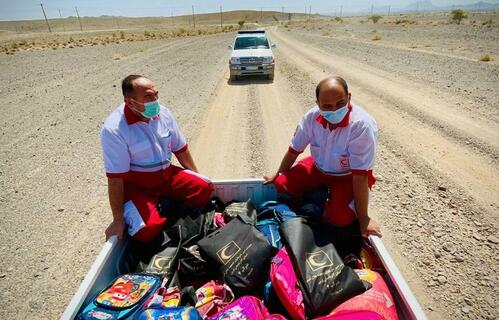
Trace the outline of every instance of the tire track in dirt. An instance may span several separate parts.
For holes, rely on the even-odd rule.
[[[371,206],[373,216],[381,222],[384,230],[389,230],[383,239],[420,302],[433,319],[448,319],[466,317],[461,311],[467,304],[463,299],[473,303],[472,317],[487,318],[495,314],[493,303],[483,297],[494,296],[494,279],[498,279],[495,269],[485,267],[478,271],[475,266],[495,266],[495,245],[483,240],[496,234],[497,230],[495,222],[486,223],[482,210],[470,196],[463,186],[453,187],[447,172],[438,173],[433,163],[420,158],[422,153],[406,147],[408,141],[395,134],[396,125],[386,130],[384,126],[386,121],[398,122],[400,116],[411,119],[405,114],[379,118],[380,111],[376,107],[388,104],[377,97],[359,96],[356,81],[351,81],[354,92],[354,100],[364,102],[380,124],[381,134],[376,171],[383,174],[376,186]],[[302,92],[312,92],[317,81],[326,75],[325,70],[330,68],[322,67],[307,59],[308,57],[277,42],[279,50],[285,63],[295,69],[294,74],[304,74],[296,80],[304,83]],[[447,191],[438,191],[442,185],[447,186]],[[314,79],[311,84],[306,78]],[[331,61],[324,57],[321,61]],[[398,130],[403,130],[409,127],[402,127]],[[444,286],[440,281],[446,281]]]
[[[185,124],[202,112],[213,85],[219,77],[219,70],[226,61],[225,34],[217,37],[204,37],[189,39],[188,43],[181,42],[169,52],[167,43],[163,52],[153,52],[152,59],[146,51],[127,61],[114,61],[105,56],[97,60],[96,65],[78,64],[71,58],[87,54],[86,48],[74,48],[67,57],[59,52],[46,52],[44,57],[51,66],[60,63],[63,69],[85,70],[100,67],[102,72],[86,73],[81,79],[69,73],[59,80],[64,86],[48,87],[41,82],[34,88],[30,86],[16,88],[19,93],[13,105],[26,105],[25,114],[20,118],[18,109],[4,109],[0,173],[0,185],[3,191],[0,200],[2,207],[0,211],[1,228],[7,232],[0,232],[0,251],[4,259],[0,264],[0,271],[6,275],[0,282],[0,318],[57,318],[76,289],[102,244],[105,227],[111,218],[105,188],[105,180],[98,137],[101,123],[122,98],[118,82],[128,73],[141,73],[153,78],[161,92],[161,102],[172,109],[182,129],[188,128]],[[107,47],[91,48],[106,55],[115,51]],[[199,72],[207,60],[211,61],[210,67],[200,76]],[[44,297],[43,301],[29,292],[40,292]],[[10,92],[1,90],[0,97],[11,96]],[[133,51],[124,45],[120,48],[125,52]],[[26,297],[22,306],[17,297]],[[33,93],[33,98],[26,98],[25,93]],[[24,53],[33,56],[40,53]],[[7,115],[11,121],[6,123]],[[192,132],[185,132],[188,137]]]
[[[250,155],[252,151],[250,147],[249,122],[247,116],[250,112],[248,100],[248,94],[245,87],[241,85],[232,85],[227,81],[229,74],[227,70],[219,82],[216,90],[203,115],[204,122],[193,142],[193,153],[197,163],[199,171],[213,179],[233,179],[250,177],[252,173]]]
[[[474,114],[468,114],[456,111],[454,106],[459,105],[464,102],[451,95],[433,90],[430,86],[399,77],[394,79],[393,74],[342,56],[338,56],[310,46],[306,47],[295,39],[281,37],[281,41],[289,48],[304,55],[318,68],[331,68],[339,71],[343,74],[348,74],[349,78],[362,85],[364,91],[369,90],[371,94],[391,103],[395,109],[399,109],[418,119],[433,126],[453,138],[456,143],[475,147],[485,155],[491,157],[495,162],[499,157],[499,125],[495,119],[491,118],[486,113],[478,117]],[[284,35],[279,32],[274,32],[279,36]],[[331,61],[331,63],[324,63],[324,61]]]
[[[388,95],[393,95],[403,103],[417,104],[417,101],[412,102],[415,97],[405,99],[406,90],[394,83],[387,84],[387,80],[380,79],[376,82],[369,80],[378,77],[370,71],[366,71],[361,67],[348,63],[342,64],[342,58],[331,55],[309,47],[305,50],[306,45],[285,38],[281,33],[273,31],[274,39],[279,39],[278,46],[283,48],[287,58],[309,72],[316,81],[324,77],[326,68],[336,70],[350,81],[354,100],[366,106],[379,122],[384,136],[401,142],[404,148],[419,156],[417,161],[423,161],[429,164],[472,195],[488,215],[489,219],[497,221],[497,215],[494,208],[499,208],[499,192],[496,177],[499,172],[492,159],[478,155],[468,148],[457,144],[431,127],[408,114],[397,112],[397,108],[384,97]],[[496,136],[498,132],[489,132],[495,125],[479,123],[483,130],[479,137],[485,141],[487,135]],[[448,122],[454,125],[452,121],[456,119],[458,127],[464,120],[457,115],[449,118]],[[387,87],[393,88],[387,92]],[[479,134],[473,131],[474,136]],[[371,91],[378,92],[373,95]],[[383,93],[380,98],[379,92]],[[295,53],[292,57],[291,52]],[[330,63],[326,61],[335,61]],[[368,81],[367,87],[365,81]]]

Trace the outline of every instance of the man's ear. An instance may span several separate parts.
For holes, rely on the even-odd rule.
[[[349,92],[348,95],[348,100],[351,101],[351,92]]]

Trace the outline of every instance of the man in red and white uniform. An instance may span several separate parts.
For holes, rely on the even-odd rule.
[[[213,185],[207,178],[197,173],[197,169],[189,151],[187,143],[170,111],[159,104],[158,91],[152,81],[142,76],[130,75],[123,80],[122,87],[124,102],[115,109],[104,122],[101,133],[101,139],[105,169],[108,180],[108,193],[113,216],[113,221],[106,230],[106,238],[116,234],[118,239],[122,239],[126,226],[129,234],[139,241],[152,241],[160,234],[167,218],[160,216],[157,207],[157,202],[160,196],[166,196],[173,200],[182,201],[186,208],[204,207],[209,201],[213,190]],[[172,165],[172,154],[176,157],[183,168]]]
[[[330,196],[325,205],[324,219],[331,225],[341,228],[355,227],[364,237],[370,234],[381,236],[380,230],[376,222],[368,216],[368,206],[369,192],[375,181],[372,171],[374,165],[378,135],[378,130],[375,120],[362,108],[351,103],[351,98],[346,81],[339,77],[328,77],[320,82],[316,89],[316,96],[318,105],[309,110],[302,118],[297,128],[289,148],[282,161],[277,173],[266,175],[264,183],[274,183],[278,192],[288,194],[299,199],[303,194],[319,189],[322,185],[329,188]],[[309,144],[311,149],[311,156],[300,161],[293,166],[298,155],[304,151]]]

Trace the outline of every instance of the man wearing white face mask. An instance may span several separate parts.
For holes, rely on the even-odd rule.
[[[375,157],[378,132],[376,122],[365,110],[351,102],[351,98],[346,81],[339,77],[328,77],[320,82],[316,88],[317,105],[308,111],[301,120],[296,130],[290,146],[282,161],[277,173],[264,175],[265,183],[274,183],[278,192],[288,194],[299,199],[304,193],[310,192],[325,186],[329,187],[330,198],[325,205],[324,219],[330,224],[337,227],[359,229],[361,234],[365,237],[369,234],[375,234],[381,236],[380,230],[376,222],[368,216],[368,197],[370,189],[376,180],[372,173]],[[311,156],[300,161],[293,166],[298,155],[304,151],[309,144],[311,148]]]
[[[197,169],[188,148],[186,141],[170,111],[159,103],[157,88],[151,80],[139,75],[129,75],[122,82],[122,90],[125,102],[118,106],[105,121],[101,131],[101,139],[105,169],[108,182],[108,194],[113,217],[113,221],[106,230],[106,239],[115,234],[121,240],[126,229],[131,236],[140,241],[152,241],[160,234],[167,219],[159,214],[156,204],[160,196],[165,196],[174,200],[183,202],[186,208],[203,208],[209,201],[214,187],[209,179],[197,173]],[[174,154],[183,168],[175,166],[171,163]]]

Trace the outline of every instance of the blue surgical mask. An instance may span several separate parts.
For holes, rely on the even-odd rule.
[[[334,111],[321,111],[322,116],[329,122],[332,124],[339,124],[345,117],[348,112],[348,107],[349,103],[348,102],[345,106],[338,109]]]
[[[144,110],[143,112],[140,112],[144,117],[149,119],[159,114],[160,110],[160,106],[158,98],[157,100],[151,102],[147,102],[143,104],[145,109]],[[135,102],[140,103],[138,102],[134,100]]]

